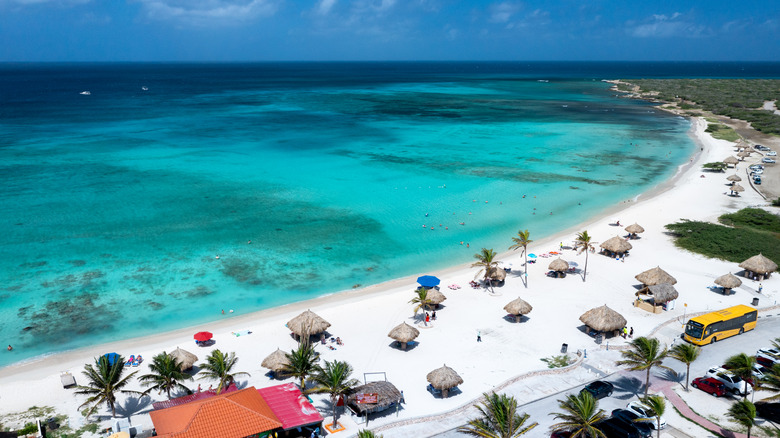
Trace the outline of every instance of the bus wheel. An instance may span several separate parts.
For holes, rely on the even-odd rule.
[[[740,328],[739,333],[740,335],[744,333],[744,328]]]
[[[710,343],[713,343],[717,341],[717,339],[714,335],[713,338],[712,338]]]

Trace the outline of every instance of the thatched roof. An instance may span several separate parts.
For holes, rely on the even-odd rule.
[[[615,311],[605,305],[594,308],[584,313],[579,319],[587,326],[597,331],[606,332],[617,330],[625,327],[627,322],[625,318]]]
[[[446,300],[447,299],[445,295],[438,290],[436,289],[429,289],[427,293],[427,299],[433,304],[439,304]]]
[[[652,285],[645,288],[638,292],[637,295],[643,294],[652,296],[654,303],[660,304],[669,302],[678,298],[679,294],[671,284],[665,283]]]
[[[529,313],[533,309],[531,305],[525,301],[520,298],[518,298],[508,303],[504,308],[509,314],[518,315],[523,315]]]
[[[724,164],[737,164],[739,161],[739,159],[733,156],[729,156],[722,161]]]
[[[737,182],[741,181],[742,180],[741,177],[735,174],[728,176],[727,179],[728,181]]]
[[[387,336],[399,342],[407,343],[415,339],[420,334],[419,330],[411,326],[405,322],[393,328]]]
[[[737,157],[743,158],[748,157],[750,156],[751,152],[751,151],[746,149],[742,151],[741,150],[738,154],[737,152]]]
[[[494,281],[505,281],[506,277],[506,272],[503,268],[493,267],[489,269],[488,278]]]
[[[549,269],[553,271],[560,271],[558,272],[567,271],[569,268],[569,264],[565,261],[560,258],[557,258],[551,262],[548,268]]]
[[[742,284],[741,280],[737,277],[730,273],[718,277],[715,281],[716,284],[728,289],[732,289],[738,287]]]
[[[463,383],[463,379],[451,368],[447,367],[446,364],[442,367],[434,370],[427,374],[427,380],[435,389],[450,389],[458,385]]]
[[[294,318],[287,323],[287,327],[294,333],[300,336],[316,334],[320,333],[326,330],[331,324],[313,312],[307,310]]]
[[[284,371],[290,364],[290,362],[286,355],[287,354],[278,348],[272,353],[268,356],[262,361],[261,366],[276,372]]]
[[[659,284],[666,283],[673,285],[677,283],[676,279],[659,267],[657,267],[643,272],[635,276],[636,279],[647,286]]]
[[[609,239],[601,244],[600,247],[612,252],[619,253],[623,253],[631,249],[632,249],[632,245],[623,238],[616,236],[610,239]]]
[[[626,231],[633,234],[643,233],[645,231],[644,228],[637,223],[632,224],[626,227],[625,228]]]
[[[198,357],[194,354],[182,349],[177,347],[178,348],[167,355],[173,358],[181,364],[181,371],[186,370],[192,368],[194,364],[198,361]]]
[[[381,411],[390,407],[395,403],[400,403],[402,397],[400,392],[392,383],[385,381],[376,381],[355,387],[346,393],[346,403],[361,414]],[[376,404],[370,403],[357,403],[357,394],[374,394],[378,395]]]
[[[740,267],[749,271],[754,272],[760,274],[766,274],[777,270],[778,266],[776,263],[761,254],[754,256],[739,264],[739,268]]]
[[[731,191],[738,192],[742,192],[745,190],[742,186],[738,184],[734,184],[730,189]]]

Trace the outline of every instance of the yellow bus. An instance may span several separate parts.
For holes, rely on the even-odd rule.
[[[708,344],[720,340],[755,329],[757,318],[757,310],[753,308],[743,305],[738,305],[722,310],[713,312],[693,318],[687,322],[684,335],[684,339],[689,342],[698,345]]]

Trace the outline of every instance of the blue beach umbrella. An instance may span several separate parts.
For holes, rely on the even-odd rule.
[[[527,257],[532,258],[537,258],[537,256],[535,254],[531,253],[527,255],[529,256]]]
[[[417,281],[421,286],[426,287],[432,287],[436,286],[440,284],[440,279],[434,276],[426,275],[424,276],[418,277]]]
[[[108,353],[103,355],[108,359],[109,365],[112,365],[119,360],[120,355],[118,353],[112,352],[113,353]]]

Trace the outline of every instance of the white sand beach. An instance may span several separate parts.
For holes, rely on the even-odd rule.
[[[239,317],[226,316],[224,321],[148,337],[86,348],[0,369],[0,414],[20,411],[32,406],[50,406],[71,416],[73,422],[83,421],[76,407],[85,400],[60,386],[60,372],[69,371],[82,383],[82,366],[102,354],[115,351],[125,356],[141,354],[148,360],[157,353],[181,347],[198,355],[201,360],[213,349],[236,352],[239,359],[238,370],[250,373],[247,383],[260,388],[281,383],[267,377],[260,361],[278,348],[289,351],[297,345],[284,323],[309,308],[332,324],[328,331],[345,342],[335,350],[318,345],[323,360],[347,360],[355,369],[354,377],[362,381],[365,373],[386,372],[387,379],[404,392],[406,403],[400,413],[377,420],[377,424],[444,412],[475,400],[484,392],[516,376],[547,367],[540,359],[559,354],[562,343],[567,343],[570,351],[599,348],[591,337],[581,331],[579,316],[589,309],[606,304],[623,315],[639,337],[672,318],[683,323],[683,315],[748,303],[760,296],[760,307],[776,304],[780,291],[778,275],[762,282],[763,294],[757,295],[758,282],[745,279],[734,295],[724,296],[709,289],[714,279],[724,274],[742,271],[735,263],[709,259],[676,248],[663,226],[681,219],[715,221],[718,216],[747,206],[765,206],[767,202],[748,185],[740,197],[727,196],[726,173],[701,172],[701,164],[734,155],[734,144],[708,136],[703,119],[694,119],[692,134],[702,148],[672,180],[637,198],[621,203],[597,218],[529,245],[529,253],[542,254],[557,250],[560,242],[570,247],[576,232],[586,230],[600,243],[617,235],[627,235],[623,227],[638,222],[646,231],[632,242],[631,256],[620,261],[596,253],[588,255],[587,282],[574,273],[559,279],[544,276],[553,258],[540,258],[528,267],[528,288],[521,280],[523,260],[519,252],[506,253],[512,236],[507,236],[500,260],[514,265],[505,285],[495,289],[495,294],[468,286],[478,270],[464,265],[432,273],[421,266],[419,275],[430,274],[441,278],[441,290],[447,297],[430,327],[420,327],[419,344],[407,352],[394,348],[387,332],[402,322],[416,323],[411,303],[417,275],[358,290],[354,290]],[[653,314],[633,307],[635,275],[658,265],[676,278],[680,297],[662,314]],[[459,393],[447,399],[434,398],[426,390],[426,373],[445,364],[457,371],[464,380]],[[520,296],[534,307],[525,323],[508,322],[503,306]],[[215,345],[197,348],[191,336],[202,329],[214,332]],[[132,415],[131,422],[151,429],[150,402]],[[586,256],[567,248],[561,257],[585,268]],[[352,436],[358,427],[347,414],[340,418],[348,430],[340,436]],[[328,416],[326,396],[314,395],[315,404]],[[745,180],[747,164],[739,163],[737,172]],[[236,337],[230,333],[249,329],[252,334]],[[144,364],[135,369],[144,375],[149,368]],[[151,394],[153,401],[163,400],[165,395]],[[621,338],[610,339],[612,345],[624,343]],[[479,252],[479,244],[471,242],[472,251]],[[200,381],[204,388],[215,382]],[[461,289],[452,290],[447,286],[457,284]],[[126,396],[119,396],[119,403],[122,407]],[[135,382],[132,389],[142,389]]]

